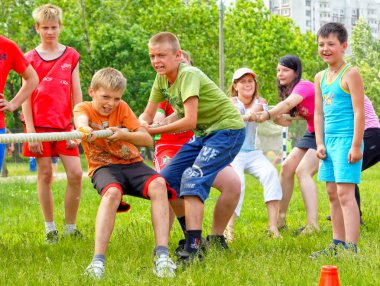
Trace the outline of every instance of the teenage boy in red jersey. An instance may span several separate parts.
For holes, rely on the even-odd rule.
[[[60,8],[51,4],[47,4],[36,8],[33,12],[33,17],[35,21],[35,28],[41,39],[41,44],[25,55],[37,72],[41,82],[30,98],[23,105],[23,114],[25,122],[25,128],[27,133],[57,132],[72,131],[72,106],[82,101],[82,93],[80,88],[79,71],[79,55],[73,48],[62,45],[57,41],[62,28],[62,12]],[[49,142],[33,142],[24,144],[23,155],[37,158],[38,181],[37,179],[38,195],[45,221],[46,237],[46,243],[56,243],[58,239],[58,232],[54,222],[53,210],[51,157],[60,157],[67,175],[67,188],[65,198],[65,223],[63,236],[80,237],[80,233],[76,227],[76,220],[82,185],[82,171],[77,144],[70,140]]]

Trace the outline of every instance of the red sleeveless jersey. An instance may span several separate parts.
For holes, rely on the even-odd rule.
[[[38,86],[31,96],[31,100],[33,115],[34,126],[39,127],[61,129],[65,129],[72,124],[72,80],[72,73],[78,63],[80,57],[79,53],[70,47],[66,47],[62,55],[56,59],[47,61],[42,58],[35,49],[25,55],[38,74],[40,82]]]

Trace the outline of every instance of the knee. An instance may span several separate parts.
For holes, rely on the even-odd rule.
[[[293,176],[294,174],[294,172],[290,165],[290,164],[287,160],[283,162],[281,167],[280,176],[282,177],[286,177]]]
[[[112,187],[110,187],[102,197],[102,201],[111,202],[115,202],[119,203],[121,201],[122,197],[122,195],[120,189]]]
[[[347,192],[339,192],[337,195],[337,196],[342,207],[344,207],[350,204],[351,203],[356,205],[356,201],[354,196]]]
[[[295,171],[295,175],[297,176],[298,180],[302,180],[302,178],[303,178],[307,175],[308,175],[307,171],[306,173],[304,168],[297,167],[297,169]]]
[[[151,200],[161,199],[163,198],[167,198],[167,190],[165,178],[159,177],[150,182],[150,183],[148,187],[148,192],[147,194]]]
[[[39,169],[38,170],[38,176],[41,181],[46,184],[50,184],[52,181],[52,169],[50,168],[41,168]]]
[[[67,177],[68,181],[72,181],[77,182],[82,180],[82,178],[83,172],[81,167],[77,168],[71,170],[68,170],[67,175]]]

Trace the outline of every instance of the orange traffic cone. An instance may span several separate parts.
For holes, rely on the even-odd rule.
[[[329,266],[322,266],[320,278],[319,282],[319,286],[340,286],[339,278],[338,273],[338,268],[335,266],[327,265]]]

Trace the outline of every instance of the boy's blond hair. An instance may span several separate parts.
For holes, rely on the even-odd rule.
[[[125,90],[127,82],[126,78],[125,78],[121,72],[113,68],[108,67],[106,68],[101,69],[94,74],[91,81],[91,88],[96,91],[97,90],[102,87],[116,91]]]
[[[33,11],[32,15],[35,21],[36,25],[38,25],[42,22],[58,22],[60,26],[62,23],[62,10],[60,7],[50,4],[46,4],[37,8]]]
[[[159,44],[167,43],[168,44],[172,47],[173,52],[176,52],[181,50],[179,41],[177,37],[173,33],[169,32],[161,32],[151,37],[148,43],[149,48],[150,47]]]

